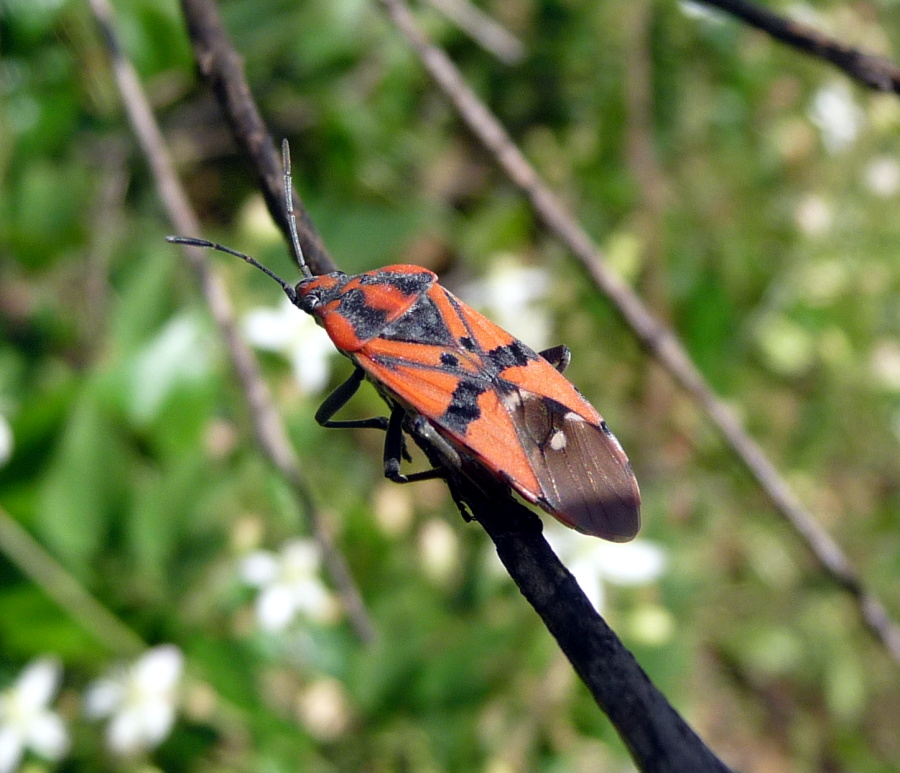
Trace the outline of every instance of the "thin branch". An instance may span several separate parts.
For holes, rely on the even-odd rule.
[[[455,501],[464,504],[478,519],[495,542],[499,554],[516,583],[540,615],[603,710],[614,723],[642,770],[657,773],[675,773],[681,771],[724,773],[729,769],[715,757],[647,678],[634,659],[591,606],[573,578],[561,564],[540,534],[540,521],[534,513],[513,501],[504,487],[492,480],[480,480],[477,486],[468,479],[452,475],[448,481]],[[241,94],[240,99],[252,99],[249,90],[236,87],[227,80],[242,75],[239,68],[215,69],[208,61],[235,62],[237,55],[229,51],[208,52],[195,40],[195,52],[204,52],[209,58],[204,68],[208,78],[220,80],[216,93],[222,101],[225,94]],[[192,35],[202,34],[216,47],[229,45],[222,30],[199,32],[198,20],[221,27],[211,3],[204,0],[183,0],[186,14],[194,14],[189,23]],[[238,124],[256,109],[237,100],[230,120]],[[439,463],[427,441],[414,436],[433,463]],[[259,174],[263,186],[272,184],[267,175]],[[266,197],[270,201],[278,201],[273,195],[280,181]],[[480,477],[478,469],[467,471],[475,479]],[[238,125],[237,132],[247,133],[247,126]]]
[[[182,0],[182,7],[199,72],[215,94],[241,150],[258,176],[259,186],[272,216],[290,244],[290,230],[288,214],[285,210],[283,191],[283,173],[280,155],[252,97],[244,72],[242,57],[234,50],[215,4],[204,0]],[[306,261],[313,273],[320,274],[336,271],[336,267],[324,246],[299,196],[293,191],[293,204],[298,223],[298,234]]]
[[[109,650],[118,658],[136,658],[148,649],[148,643],[135,631],[117,617],[95,597],[72,575],[4,509],[0,506],[0,551],[33,583],[59,605],[61,609],[102,646]],[[190,683],[212,693],[215,697],[217,711],[213,722],[223,737],[232,737],[239,728],[247,725],[246,712],[219,693],[209,682],[189,673],[188,678]]]
[[[118,245],[118,236],[125,230],[121,227],[122,203],[128,190],[129,170],[125,162],[126,152],[126,142],[122,140],[111,141],[107,138],[100,147],[92,147],[93,164],[100,182],[100,193],[92,208],[90,220],[90,241],[85,259],[84,292],[79,294],[79,301],[82,307],[83,323],[91,353],[96,352],[101,347],[100,334],[105,328],[107,309],[109,267],[110,259]]]
[[[491,53],[506,65],[515,65],[523,59],[525,51],[523,44],[515,36],[469,0],[427,0],[430,4],[451,20],[485,50]]]
[[[847,45],[803,23],[782,17],[765,8],[744,0],[693,0],[697,2],[717,8],[765,32],[775,39],[791,47],[827,62],[842,70],[847,75],[868,88],[879,91],[900,93],[900,67],[884,57],[868,53]]]
[[[849,592],[865,625],[896,662],[900,664],[900,631],[879,599],[864,587],[860,575],[839,546],[807,510],[757,444],[745,432],[733,414],[715,394],[674,333],[651,312],[633,290],[604,263],[600,250],[559,199],[541,179],[495,117],[467,84],[445,52],[429,42],[403,0],[380,0],[390,17],[418,55],[423,65],[457,110],[468,127],[494,157],[496,162],[529,199],[535,212],[545,225],[583,264],[599,290],[607,296],[624,321],[644,347],[688,394],[719,430],[727,443],[757,481],[777,511],[786,519],[808,548],[825,574],[840,587]]]
[[[195,273],[216,325],[222,336],[246,400],[251,423],[260,448],[291,486],[312,533],[322,551],[326,567],[347,611],[350,622],[359,637],[366,642],[373,641],[375,633],[359,592],[343,557],[333,543],[330,529],[316,510],[298,460],[281,420],[273,406],[269,390],[261,376],[255,356],[238,333],[235,312],[223,283],[210,268],[204,250],[185,247],[184,252]],[[198,235],[201,231],[199,221],[176,175],[168,150],[133,66],[127,59],[119,41],[108,0],[89,0],[110,54],[116,81],[132,127],[151,168],[163,204],[175,230],[181,234]],[[315,242],[307,231],[305,247],[313,251]],[[257,136],[255,144],[264,145]]]
[[[67,572],[10,514],[0,507],[0,549],[21,572],[40,588],[101,644],[120,656],[133,657],[144,651],[148,647],[138,634],[128,627],[83,588],[77,579]]]
[[[463,501],[494,542],[499,557],[523,595],[539,615],[602,710],[614,725],[639,769],[647,773],[726,773],[730,770],[706,745],[657,688],[613,631],[593,607],[576,581],[549,546],[542,534],[542,523],[536,514],[513,499],[497,482],[480,475],[478,470],[466,470],[467,477],[451,476],[448,482],[455,499]],[[417,442],[435,463],[440,461],[419,437]]]

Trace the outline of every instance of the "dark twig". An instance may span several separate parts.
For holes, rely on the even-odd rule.
[[[280,155],[252,97],[244,72],[243,61],[232,45],[215,4],[206,0],[182,0],[182,7],[199,72],[213,90],[240,147],[256,174],[269,210],[283,232],[286,240],[290,241],[289,220],[284,205],[282,172]],[[298,233],[304,256],[313,273],[320,274],[336,270],[336,266],[328,254],[299,196],[293,192],[293,203],[298,223]]]
[[[541,521],[534,513],[514,500],[493,482],[476,473],[477,485],[461,478],[452,478],[448,481],[455,498],[464,502],[492,539],[499,557],[524,596],[539,615],[600,707],[616,728],[639,769],[648,773],[726,773],[729,769],[706,745],[655,686],[630,653],[590,603],[574,578],[558,559],[542,535]],[[429,449],[418,440],[427,454]]]
[[[468,507],[496,543],[498,553],[525,596],[540,614],[603,710],[610,716],[642,770],[662,773],[720,771],[729,770],[708,749],[653,685],[630,654],[591,606],[572,577],[559,562],[540,533],[540,522],[533,513],[515,502],[488,479],[480,489],[466,479],[452,478],[448,481],[455,499]],[[217,17],[199,0],[183,0],[186,11],[197,15],[191,22],[191,34],[198,34],[198,19],[218,25]],[[230,87],[225,81],[240,74],[238,69],[211,71],[207,76],[223,80],[216,94],[243,93],[242,99],[252,99],[249,92]],[[204,30],[205,39],[213,46],[228,46],[227,39],[220,31]],[[222,62],[235,61],[236,54],[218,50],[210,60]],[[233,121],[256,112],[251,107],[235,105]],[[260,175],[263,186],[268,184],[266,175]],[[421,442],[424,450],[429,453],[428,442]]]
[[[512,497],[506,487],[477,466],[463,462],[461,473],[448,469],[447,482],[454,500],[470,512],[492,539],[499,557],[522,594],[539,615],[601,709],[612,722],[640,770],[646,773],[726,773],[730,770],[705,744],[656,687],[631,654],[594,608],[574,578],[554,553],[543,536],[541,518]],[[408,422],[405,427],[435,467],[441,464],[441,458],[425,439],[416,433],[414,422]]]
[[[330,576],[343,602],[355,631],[364,642],[374,639],[374,631],[361,597],[344,559],[333,543],[330,531],[314,506],[298,460],[280,418],[274,408],[268,388],[260,374],[256,358],[238,333],[235,313],[223,282],[210,269],[204,250],[185,247],[185,254],[195,273],[214,320],[223,338],[246,400],[251,423],[260,448],[291,485],[312,532],[321,549]],[[179,181],[163,138],[135,71],[121,47],[107,0],[89,0],[110,54],[116,81],[132,127],[151,168],[163,204],[175,230],[183,234],[198,235],[201,230],[199,221]]]
[[[476,506],[472,509],[495,543],[498,555],[524,596],[540,616],[601,708],[616,728],[640,770],[658,773],[724,771],[730,770],[705,744],[656,687],[613,631],[591,605],[576,581],[555,555],[541,534],[529,534],[520,527],[500,526]],[[504,513],[502,523],[517,515]]]
[[[900,67],[886,58],[859,50],[824,34],[805,24],[782,17],[765,8],[744,0],[694,0],[719,9],[765,32],[775,39],[791,47],[828,62],[842,70],[847,75],[869,88],[879,91],[900,93]]]
[[[607,267],[597,246],[540,177],[494,116],[466,83],[445,52],[428,41],[403,0],[381,0],[388,14],[419,56],[425,68],[455,107],[470,130],[484,145],[504,171],[529,199],[535,212],[545,225],[584,265],[597,287],[608,299],[644,347],[682,387],[719,430],[724,439],[756,480],[775,508],[788,522],[806,545],[826,575],[855,599],[857,608],[864,623],[895,661],[900,664],[900,631],[879,599],[864,587],[860,575],[839,546],[806,509],[755,441],[746,434],[738,421],[722,400],[717,397],[674,333],[649,310],[635,292]]]

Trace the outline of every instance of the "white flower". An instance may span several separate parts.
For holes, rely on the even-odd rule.
[[[338,680],[331,678],[322,678],[309,685],[297,699],[297,712],[300,719],[313,736],[319,740],[327,742],[334,741],[347,730],[351,719],[350,701],[343,686]]]
[[[135,361],[132,373],[131,406],[133,414],[138,421],[148,421],[154,418],[165,401],[177,388],[201,378],[208,371],[210,364],[208,334],[199,318],[194,315],[182,315],[169,321],[155,337],[143,347]]]
[[[871,356],[871,369],[877,381],[885,388],[892,391],[900,391],[900,344],[890,339],[883,339],[875,346]]]
[[[661,547],[647,540],[638,540],[623,544],[616,544],[586,537],[562,526],[549,524],[544,532],[548,542],[576,579],[584,592],[595,608],[602,613],[604,605],[604,583],[622,586],[633,586],[649,584],[662,575],[666,561],[665,552]]]
[[[539,302],[548,296],[551,283],[549,275],[542,268],[522,266],[513,255],[505,255],[492,262],[488,275],[464,288],[463,295],[467,303],[485,310],[492,320],[537,351],[549,346],[550,320],[546,310]]]
[[[418,535],[418,544],[423,571],[435,582],[446,582],[452,578],[459,566],[460,556],[459,539],[455,530],[444,519],[432,518],[423,525]]]
[[[692,0],[679,0],[677,7],[685,16],[718,25],[722,25],[725,20],[722,12],[715,9],[711,9],[697,2],[692,2]]]
[[[823,87],[816,92],[809,113],[810,120],[816,125],[822,136],[822,140],[826,150],[832,154],[849,146],[856,138],[862,126],[864,114],[854,101],[849,85],[841,81]]]
[[[255,551],[244,559],[241,566],[241,575],[247,583],[262,590],[256,600],[257,618],[262,628],[268,631],[280,631],[287,627],[299,613],[321,622],[326,622],[332,618],[335,610],[335,600],[318,575],[320,563],[319,549],[312,540],[296,539],[286,542],[279,554],[266,551]]]
[[[883,198],[888,198],[897,194],[900,189],[900,163],[894,158],[890,156],[882,156],[872,160],[864,170],[864,181],[869,190],[874,194]]]
[[[0,694],[0,773],[9,773],[16,770],[25,750],[29,749],[43,757],[53,760],[61,759],[69,749],[69,736],[61,718],[47,706],[57,693],[60,685],[62,670],[60,663],[56,659],[45,658],[34,661],[25,668],[14,685]]]
[[[795,220],[801,231],[810,236],[820,236],[827,232],[832,226],[834,221],[833,209],[830,203],[823,198],[815,195],[807,195],[799,203],[795,211]]]
[[[4,465],[8,462],[12,455],[14,444],[12,429],[6,417],[0,413],[0,466]]]
[[[175,645],[163,645],[151,649],[129,667],[121,667],[111,676],[98,680],[89,686],[84,699],[86,715],[93,718],[111,717],[106,734],[107,745],[115,754],[130,755],[156,747],[169,735],[175,719],[177,695],[183,669],[183,654]]]
[[[291,363],[295,379],[304,392],[313,393],[321,391],[327,383],[329,374],[329,360],[335,349],[327,335],[315,322],[313,318],[295,307],[286,296],[278,308],[260,307],[246,314],[243,321],[244,333],[250,343],[260,349],[280,353]]]

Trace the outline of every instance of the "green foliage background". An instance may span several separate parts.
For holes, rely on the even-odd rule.
[[[118,655],[0,555],[0,687],[37,654],[56,652],[67,667],[61,710],[73,722],[75,745],[62,770],[568,771],[629,769],[625,752],[517,591],[485,568],[489,542],[477,526],[462,523],[440,485],[397,492],[379,481],[379,439],[368,433],[329,433],[311,421],[319,396],[299,394],[286,364],[271,354],[262,361],[318,501],[328,514],[381,635],[375,648],[362,648],[346,624],[265,637],[252,626],[251,595],[236,579],[237,555],[249,542],[272,548],[303,529],[285,486],[259,457],[232,374],[179,253],[161,239],[169,232],[150,175],[127,126],[97,30],[83,2],[0,1],[0,410],[13,426],[15,454],[0,471],[1,505],[98,599],[149,643],[173,642],[184,650],[193,681],[171,739],[145,760],[119,761],[104,754],[98,729],[79,718],[78,695]],[[421,8],[422,19],[622,273],[677,330],[704,372],[899,618],[900,287],[898,193],[876,194],[866,182],[874,161],[899,159],[900,102],[858,90],[838,74],[728,20],[698,18],[671,1],[492,0],[482,5],[524,41],[527,57],[516,66],[501,65],[435,12]],[[644,493],[644,535],[666,547],[669,571],[651,588],[611,589],[607,617],[654,679],[717,752],[743,771],[896,770],[900,764],[898,669],[863,629],[849,599],[828,583],[700,415],[655,368],[563,250],[538,227],[524,201],[468,135],[374,3],[363,0],[228,0],[220,6],[272,134],[291,139],[298,186],[333,256],[347,272],[399,261],[430,265],[455,289],[483,275],[502,254],[551,270],[554,336],[574,350],[571,378],[602,411],[629,452]],[[259,196],[210,95],[198,83],[175,0],[118,2],[118,23],[210,237],[251,253],[283,275],[293,275],[284,247],[259,221]],[[817,1],[806,9],[841,39],[888,53],[900,51],[900,5]],[[859,132],[844,148],[829,150],[809,115],[817,92],[845,88],[859,110]],[[241,311],[278,303],[278,289],[246,265],[214,257]],[[422,562],[422,532],[434,518],[449,520],[457,542],[451,570],[439,577]],[[188,324],[197,339],[174,374],[141,370],[173,324]],[[334,735],[309,722],[303,707],[324,686],[339,696],[346,722]],[[646,636],[648,613],[670,620],[668,635]],[[361,416],[380,410],[368,392],[353,405]],[[394,529],[385,525],[396,509],[413,515]],[[347,375],[347,363],[334,361],[332,383]]]

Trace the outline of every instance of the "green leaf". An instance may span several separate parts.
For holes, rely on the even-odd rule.
[[[69,569],[82,576],[89,576],[91,562],[102,546],[115,513],[125,504],[123,486],[128,455],[121,441],[92,392],[89,383],[74,405],[42,486],[35,526],[45,541]]]

